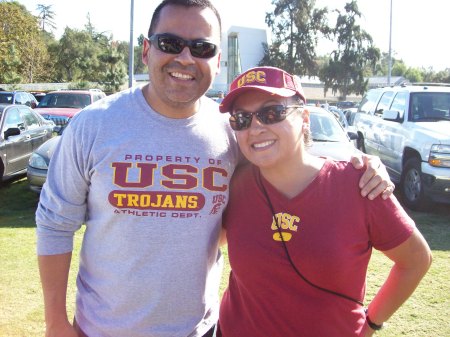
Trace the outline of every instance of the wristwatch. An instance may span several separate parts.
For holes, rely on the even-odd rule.
[[[383,327],[383,323],[379,324],[377,324],[371,321],[368,315],[368,310],[366,307],[365,311],[367,324],[368,324],[370,328],[376,331],[381,330]]]

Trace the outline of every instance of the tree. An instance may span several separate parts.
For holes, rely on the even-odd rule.
[[[371,36],[360,27],[357,23],[357,18],[361,18],[361,13],[358,8],[356,0],[353,0],[344,6],[345,13],[337,11],[338,15],[336,24],[333,33],[337,40],[338,45],[337,50],[333,51],[328,64],[323,69],[319,78],[324,82],[324,88],[325,94],[330,87],[333,93],[341,92],[341,98],[345,100],[347,95],[354,93],[361,95],[367,90],[367,80],[364,78],[371,74],[366,69],[374,69],[380,57],[380,50],[374,46]]]
[[[125,65],[123,61],[124,57],[117,51],[117,47],[113,43],[109,50],[100,56],[100,61],[107,65],[107,70],[102,75],[99,81],[101,84],[105,86],[105,90],[114,92],[119,91],[121,86],[125,83],[126,73],[126,69]]]
[[[33,75],[37,69],[38,73],[43,67],[43,61],[46,57],[46,50],[42,35],[39,33],[38,19],[29,13],[24,6],[15,1],[10,2],[0,1],[0,15],[1,19],[0,32],[0,82],[4,82],[9,81],[9,83],[32,82],[34,79]]]
[[[46,26],[50,27],[52,31],[56,29],[56,25],[54,19],[55,14],[52,9],[52,5],[48,5],[38,4],[37,7],[39,14],[38,16],[40,21],[42,31],[46,31]]]
[[[435,73],[431,67],[427,70],[423,69],[422,73],[423,75],[423,81],[425,82],[446,83],[450,83],[450,68],[448,68],[444,70],[436,72]]]
[[[403,60],[397,60],[393,63],[392,68],[392,76],[401,76],[406,77],[407,70],[408,68],[404,62]]]
[[[55,66],[57,70],[59,80],[68,81],[89,81],[93,70],[98,62],[94,44],[91,35],[86,31],[81,31],[66,27],[65,31],[59,42],[59,45],[57,49],[56,61]]]
[[[3,51],[0,60],[0,83],[8,84],[19,83],[21,79],[21,77],[17,70],[21,62],[15,50],[15,46],[13,44],[9,44],[6,48],[1,48]]]
[[[279,67],[291,73],[305,75],[315,75],[317,72],[317,66],[315,62],[316,56],[316,48],[319,36],[328,36],[330,30],[327,24],[326,16],[328,12],[327,8],[319,9],[315,9],[315,0],[273,0],[272,3],[275,7],[273,13],[266,13],[266,17],[265,21],[272,31],[273,35],[273,42],[271,46],[265,47],[265,54],[263,59],[261,60],[260,65],[269,65]]]

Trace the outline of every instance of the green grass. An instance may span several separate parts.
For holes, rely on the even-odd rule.
[[[43,315],[43,300],[40,285],[35,250],[35,235],[34,214],[38,199],[37,195],[30,191],[25,178],[6,184],[0,188],[0,337],[26,337],[43,336],[45,329]],[[389,320],[387,328],[378,333],[377,336],[446,337],[450,335],[450,206],[439,206],[429,213],[409,212],[426,238],[433,251],[433,264],[429,272],[417,290],[404,306]],[[380,252],[374,252],[368,271],[368,286],[366,300],[367,304],[387,275],[391,263]],[[69,316],[73,316],[75,296],[75,278],[77,269],[78,249],[81,243],[82,231],[76,234],[74,255],[72,264],[68,294]],[[226,262],[220,290],[222,294],[228,282],[229,266]],[[223,252],[227,262],[227,252],[223,248]]]

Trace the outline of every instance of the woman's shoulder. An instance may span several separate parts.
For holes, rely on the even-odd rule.
[[[344,176],[351,178],[355,177],[359,178],[363,173],[364,172],[364,168],[360,169],[355,168],[353,164],[349,161],[344,161],[329,159],[327,159],[324,167],[330,174],[334,174]]]

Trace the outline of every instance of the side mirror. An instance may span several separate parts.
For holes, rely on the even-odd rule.
[[[11,128],[7,129],[4,133],[4,138],[7,139],[12,136],[20,135],[21,132],[19,128]]]
[[[356,132],[352,131],[348,131],[347,134],[350,139],[350,140],[354,140],[358,139],[358,134]]]
[[[375,111],[374,114],[375,116],[379,116],[381,117],[383,115],[384,111],[383,109],[379,109]]]
[[[396,122],[401,122],[400,115],[398,111],[394,110],[385,110],[382,115],[382,118],[385,120]]]

